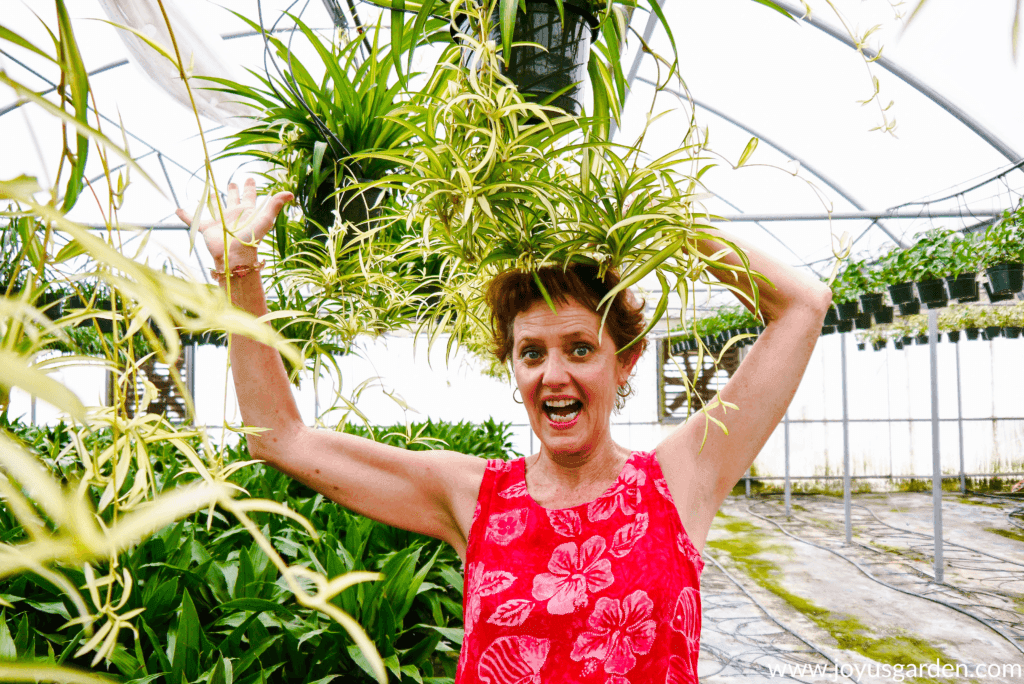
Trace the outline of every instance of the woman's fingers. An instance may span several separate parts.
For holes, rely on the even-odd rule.
[[[252,177],[248,177],[245,182],[242,191],[241,199],[243,203],[249,206],[254,206],[256,202],[257,193],[255,181]],[[237,185],[236,187],[236,193],[237,191]]]
[[[290,192],[285,191],[276,194],[269,198],[259,218],[255,223],[254,228],[254,236],[256,241],[260,241],[268,234],[275,224],[275,219],[286,204],[294,199],[294,195]]]
[[[227,204],[229,207],[237,204],[239,200],[239,190],[237,184],[232,182],[227,187]]]
[[[175,212],[179,219],[184,222],[187,226],[191,227],[193,216],[182,208],[178,208]]]

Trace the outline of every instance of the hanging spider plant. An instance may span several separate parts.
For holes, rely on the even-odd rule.
[[[298,29],[319,58],[316,64],[307,65],[298,59],[289,43],[267,34],[268,47],[273,48],[281,65],[277,75],[255,74],[263,87],[255,87],[220,79],[209,79],[217,84],[217,89],[256,107],[261,113],[253,125],[231,136],[224,156],[243,155],[264,159],[278,172],[270,174],[273,190],[293,191],[305,217],[305,237],[323,236],[339,221],[364,229],[383,199],[383,190],[373,185],[395,168],[395,164],[385,159],[362,158],[354,156],[365,152],[396,150],[409,143],[413,133],[395,121],[411,98],[398,78],[392,53],[404,53],[415,32],[393,32],[391,44],[384,43],[380,22],[365,38],[338,44],[328,42],[297,18],[293,18]],[[274,235],[279,257],[284,258],[300,235],[288,236],[283,219]],[[261,31],[261,27],[240,15],[254,30]]]

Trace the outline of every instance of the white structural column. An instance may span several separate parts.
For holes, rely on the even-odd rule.
[[[933,467],[932,481],[933,491],[934,553],[934,576],[936,582],[943,582],[943,544],[942,521],[942,485],[940,436],[938,394],[937,350],[937,338],[938,334],[937,325],[938,311],[933,309],[928,312],[929,330],[931,401],[931,423]]]
[[[841,337],[841,372],[842,406],[843,450],[843,485],[845,528],[845,537],[847,545],[852,543],[851,504],[851,484],[850,461],[849,434],[848,390],[847,365],[847,334],[843,333]]]

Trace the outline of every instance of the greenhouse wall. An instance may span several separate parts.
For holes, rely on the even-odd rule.
[[[357,343],[355,353],[338,359],[344,380],[342,393],[351,399],[361,384],[368,383],[357,399],[358,408],[372,424],[387,425],[432,420],[481,422],[490,418],[513,424],[514,449],[521,454],[534,453],[539,445],[525,419],[525,410],[513,401],[511,383],[485,376],[480,359],[458,351],[446,362],[447,339],[439,339],[429,353],[425,339],[395,335]],[[956,475],[960,467],[960,424],[963,428],[964,468],[967,474],[1024,472],[1024,364],[1018,363],[1024,340],[1000,340],[938,344],[939,415],[943,472]],[[851,338],[846,341],[851,472],[855,476],[930,476],[932,467],[929,348],[915,345],[899,350],[859,351]],[[840,336],[821,337],[788,414],[792,477],[842,475],[843,431]],[[621,413],[613,415],[613,439],[634,449],[652,449],[677,426],[658,421],[657,364],[652,344],[639,362],[633,381],[634,393]],[[224,347],[199,346],[195,357],[195,403],[199,422],[218,434],[224,421],[237,422],[239,418]],[[328,410],[335,387],[329,380],[322,381],[318,405],[312,382],[307,380],[295,392],[305,422],[336,425],[343,412]],[[60,370],[58,380],[69,383],[87,404],[101,404],[105,395],[104,370],[98,366],[81,366]],[[785,472],[785,426],[779,425],[755,462],[754,473],[762,477],[782,477]],[[11,415],[30,419],[32,410],[28,397],[15,391]],[[40,401],[35,410],[36,423],[52,423],[60,418],[54,410]],[[957,407],[957,353],[960,357],[962,414]]]

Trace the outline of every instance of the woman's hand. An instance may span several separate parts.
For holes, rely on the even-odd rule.
[[[258,244],[273,227],[279,213],[286,204],[295,198],[291,192],[282,192],[268,198],[266,202],[258,206],[255,180],[250,178],[245,181],[241,193],[236,183],[229,184],[227,190],[227,205],[224,210],[224,224],[217,216],[202,220],[197,228],[201,234],[218,270],[224,271],[226,254],[231,268],[254,265],[257,259]],[[175,214],[191,228],[193,216],[179,208]],[[225,237],[228,245],[225,250]]]

